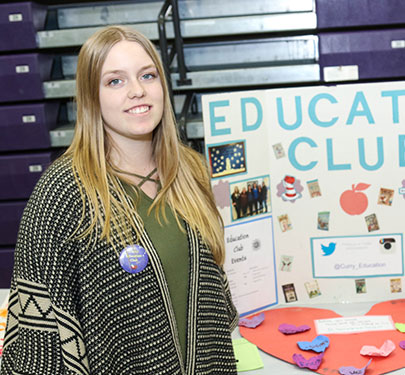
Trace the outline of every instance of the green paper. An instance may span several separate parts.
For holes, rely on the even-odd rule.
[[[237,370],[238,372],[254,370],[265,367],[264,366],[258,350],[257,346],[251,343],[247,340],[243,338],[239,339],[235,339],[231,341],[233,341],[233,345],[235,356],[237,360]]]
[[[395,323],[395,328],[396,326],[397,330],[403,333],[405,333],[405,324],[403,323]]]

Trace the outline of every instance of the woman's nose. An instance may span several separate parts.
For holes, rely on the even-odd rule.
[[[131,99],[136,98],[140,98],[144,96],[145,94],[145,92],[143,87],[141,83],[137,81],[132,81],[128,86],[128,97]]]

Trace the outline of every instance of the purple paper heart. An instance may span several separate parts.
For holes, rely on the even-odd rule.
[[[399,344],[399,346],[403,349],[405,349],[405,341],[400,341]]]
[[[353,366],[344,367],[340,367],[339,369],[339,373],[343,375],[363,375],[370,364],[372,360],[370,359],[366,366],[360,369],[357,368]]]
[[[292,358],[295,363],[301,368],[308,368],[312,370],[317,370],[321,364],[324,353],[319,354],[319,355],[306,359],[300,354],[293,354]]]
[[[329,345],[329,339],[327,336],[319,335],[310,342],[304,341],[298,341],[297,344],[302,350],[311,350],[317,352],[317,353],[324,352],[325,350]]]
[[[311,329],[310,328],[308,325],[306,325],[297,326],[290,324],[284,323],[278,326],[279,331],[285,334],[293,334],[303,332]]]
[[[264,321],[265,315],[264,313],[260,313],[260,314],[253,317],[249,319],[250,318],[240,318],[239,321],[239,326],[243,326],[249,328],[255,328],[259,325]]]

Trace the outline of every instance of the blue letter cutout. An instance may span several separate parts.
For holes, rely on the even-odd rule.
[[[259,128],[262,122],[263,116],[263,112],[262,107],[260,102],[257,98],[253,97],[248,97],[250,98],[241,98],[241,103],[242,125],[242,130],[245,131],[251,131],[255,130]],[[256,107],[257,113],[257,119],[255,123],[250,125],[247,124],[247,119],[246,106],[248,103],[252,104]]]
[[[295,123],[290,125],[287,124],[284,120],[284,114],[282,101],[281,97],[276,99],[277,107],[277,112],[279,125],[284,129],[287,130],[294,130],[298,128],[302,123],[302,110],[301,97],[296,95],[295,99],[295,103],[297,119]]]
[[[365,153],[364,138],[358,138],[359,159],[360,164],[365,170],[372,171],[379,169],[383,165],[384,161],[383,139],[382,137],[377,137],[377,144],[378,160],[376,164],[374,165],[370,165],[366,163],[365,157]]]
[[[405,135],[399,135],[399,166],[401,167],[405,167]]]
[[[354,117],[359,116],[366,116],[369,123],[370,124],[374,124],[375,122],[372,115],[369,107],[363,92],[361,91],[360,91],[356,93],[349,116],[346,123],[347,125],[351,125],[353,123]],[[359,104],[361,104],[363,109],[361,110],[358,109]]]
[[[405,90],[393,90],[391,91],[384,91],[381,93],[382,97],[391,97],[392,99],[392,107],[393,119],[393,123],[399,123],[399,112],[398,97],[404,95],[405,95]]]
[[[306,137],[300,137],[296,139],[290,144],[290,146],[288,152],[288,156],[291,164],[298,170],[303,171],[307,171],[312,169],[316,166],[318,162],[317,161],[313,161],[305,165],[303,164],[298,163],[295,153],[297,147],[300,143],[304,143],[308,144],[311,148],[315,148],[318,147],[316,143],[310,138]]]
[[[324,99],[328,99],[331,103],[336,104],[337,102],[336,98],[333,96],[329,94],[325,93],[322,93],[317,95],[312,98],[309,104],[308,110],[309,116],[313,123],[316,125],[323,127],[329,127],[333,125],[338,121],[338,117],[334,117],[329,121],[322,121],[317,117],[315,108],[319,100]]]
[[[327,140],[326,138],[327,148],[327,154],[328,170],[350,170],[351,168],[351,164],[335,164],[333,160],[333,145],[332,140],[333,139],[329,138]]]
[[[225,122],[225,117],[223,116],[215,116],[215,108],[218,107],[224,107],[229,106],[229,100],[221,100],[223,101],[218,101],[210,102],[209,105],[210,121],[211,135],[214,136],[226,135],[231,134],[231,130],[230,128],[218,129],[216,127],[216,123],[223,122]]]

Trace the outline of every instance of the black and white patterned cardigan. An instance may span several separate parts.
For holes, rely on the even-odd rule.
[[[10,293],[9,310],[0,375],[159,375],[176,375],[237,374],[230,333],[237,323],[237,313],[233,305],[226,276],[215,263],[211,253],[199,235],[187,228],[190,261],[187,330],[187,358],[182,358],[173,310],[161,262],[146,232],[137,242],[147,250],[150,261],[144,270],[135,274],[128,273],[120,267],[116,251],[104,241],[98,240],[88,247],[88,240],[69,239],[79,225],[83,209],[78,187],[73,176],[70,159],[61,159],[52,164],[41,178],[28,203],[22,219],[16,248],[14,269]],[[88,224],[89,217],[85,214],[82,228]]]

